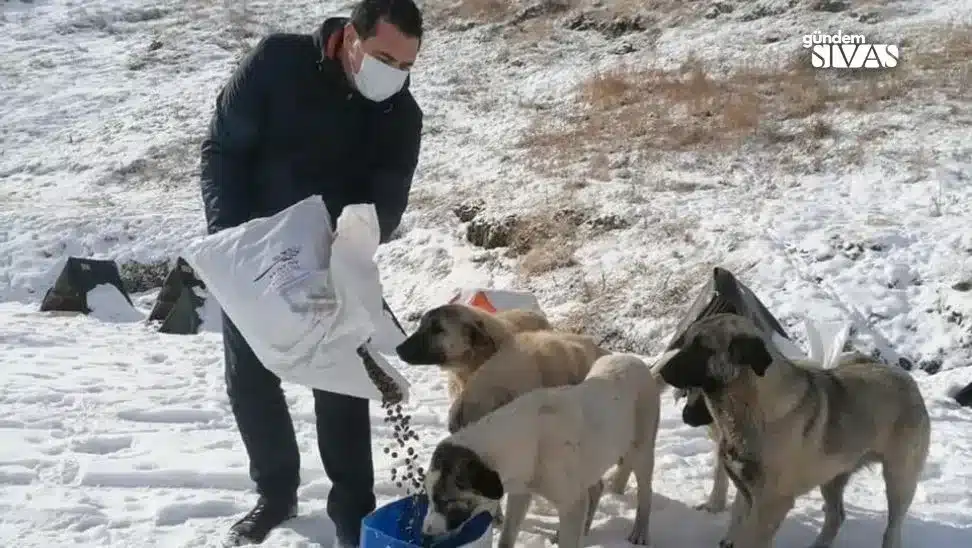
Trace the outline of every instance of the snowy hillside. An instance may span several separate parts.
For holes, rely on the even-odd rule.
[[[965,0],[768,0],[764,1],[586,0],[426,0],[427,40],[414,74],[413,90],[426,115],[422,157],[401,236],[378,252],[389,303],[409,323],[460,285],[531,289],[557,323],[605,337],[614,349],[657,353],[713,265],[725,266],[747,283],[802,344],[804,318],[857,321],[859,347],[893,349],[919,380],[933,419],[933,449],[904,533],[907,548],[972,546],[972,410],[958,407],[947,392],[972,380],[972,2]],[[62,546],[208,547],[252,502],[246,459],[225,395],[218,324],[195,336],[164,335],[139,321],[151,307],[167,263],[205,230],[197,186],[198,147],[219,87],[247,48],[269,30],[310,31],[326,16],[348,9],[345,2],[231,0],[5,0],[0,9],[0,546],[23,548]],[[716,546],[728,517],[693,511],[709,489],[711,441],[681,423],[678,409],[666,396],[659,438],[652,523],[655,546]],[[68,256],[112,258],[122,264],[140,314],[39,314],[39,302]],[[303,453],[302,516],[272,535],[268,546],[330,546],[331,527],[322,510],[329,485],[317,457],[310,391],[290,386],[288,394]],[[887,71],[813,71],[800,41],[805,33],[864,33],[870,42],[901,44],[902,64]],[[848,517],[836,546],[868,548],[879,543],[885,506],[879,472],[866,472],[847,491]],[[427,450],[445,433],[445,382],[434,369],[403,369],[418,393],[410,411]],[[604,497],[590,540],[595,546],[622,546],[635,509],[628,495]],[[818,494],[800,500],[777,538],[779,547],[807,546],[822,519]],[[383,503],[400,494],[388,480],[391,463],[380,450],[388,431],[374,405],[378,494]],[[520,536],[523,546],[541,546],[557,520],[551,507],[538,503]]]

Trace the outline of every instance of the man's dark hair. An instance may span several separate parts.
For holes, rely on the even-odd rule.
[[[350,21],[355,30],[362,39],[367,39],[375,36],[378,20],[383,20],[393,25],[405,35],[421,40],[423,31],[423,21],[421,12],[413,0],[360,0],[351,13]]]

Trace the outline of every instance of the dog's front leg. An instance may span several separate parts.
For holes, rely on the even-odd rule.
[[[586,518],[583,530],[583,537],[589,533],[599,502],[602,497],[605,486],[604,479],[597,482],[588,489],[588,504]],[[550,539],[552,544],[559,544],[559,538],[560,534],[558,530]]]
[[[793,497],[777,496],[757,496],[748,513],[736,530],[736,535],[730,538],[729,548],[771,548],[776,534],[784,519],[794,505]]]
[[[589,532],[598,506],[604,490],[604,484],[603,480],[600,480],[588,489],[588,509],[583,534],[586,536]]]
[[[557,542],[560,548],[581,548],[584,534],[584,527],[590,503],[590,495],[586,493],[574,503],[569,506],[563,507],[558,507],[558,514],[559,518],[557,538]]]
[[[750,511],[750,502],[748,494],[742,491],[738,491],[732,503],[728,529],[726,534],[719,544],[719,548],[732,548],[734,545],[734,540],[737,536],[740,527]]]
[[[502,502],[497,503],[491,524],[495,528],[499,529],[503,527],[504,521],[504,517],[503,506]]]
[[[498,543],[498,548],[513,548],[520,529],[527,513],[532,497],[531,493],[518,493],[514,494],[507,494],[506,513]]]
[[[709,495],[707,501],[694,507],[699,510],[703,510],[712,513],[719,513],[725,511],[727,504],[727,500],[729,479],[724,467],[725,465],[717,446],[715,453],[715,459],[713,475],[713,484]]]
[[[634,471],[637,485],[637,506],[633,526],[628,538],[630,544],[644,546],[650,546],[650,518],[653,494],[654,452],[654,444],[649,444],[637,450],[629,457],[637,460],[637,466]]]
[[[623,457],[618,461],[614,470],[607,480],[608,482],[608,488],[611,493],[618,495],[622,495],[625,490],[632,471],[632,465]]]
[[[843,503],[843,493],[851,474],[841,474],[819,488],[824,501],[824,522],[821,530],[810,548],[829,548],[846,518],[846,514]]]

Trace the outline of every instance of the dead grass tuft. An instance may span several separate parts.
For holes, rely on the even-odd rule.
[[[588,217],[587,213],[568,208],[562,208],[538,212],[519,219],[513,232],[509,249],[511,255],[520,257],[519,266],[521,273],[527,276],[533,276],[576,265],[574,253],[580,245],[579,230]]]
[[[516,9],[518,3],[513,0],[462,0],[454,5],[454,13],[461,17],[478,21],[497,21],[505,19],[512,15]]]
[[[940,32],[933,34],[934,41],[917,45],[917,49],[913,51],[909,48],[902,48],[902,65],[912,69],[912,81],[916,87],[921,86],[942,92],[950,97],[967,100],[972,99],[972,24],[949,25]]]
[[[536,156],[566,163],[579,152],[595,154],[623,148],[629,150],[678,150],[700,145],[721,146],[749,135],[770,115],[784,120],[804,117],[822,110],[826,104],[828,94],[815,81],[812,73],[804,71],[770,73],[749,69],[721,79],[711,75],[704,63],[692,60],[676,71],[620,69],[595,75],[580,86],[576,108],[568,117],[568,123],[559,127],[547,125],[541,120],[525,138],[525,146],[543,151]],[[776,113],[768,113],[767,105],[776,106]]]
[[[617,300],[625,288],[619,279],[609,280],[602,271],[600,276],[596,279],[584,277],[578,280],[571,292],[577,295],[577,299],[583,306],[578,307],[570,312],[562,319],[556,322],[557,329],[573,333],[590,335],[596,338],[606,338],[615,327],[608,319],[612,310],[616,311]]]
[[[631,271],[638,274],[610,278],[603,272],[594,278],[586,277],[576,282],[572,290],[581,304],[556,322],[555,328],[591,336],[613,351],[651,354],[657,351],[667,335],[696,296],[699,285],[712,270],[712,264],[696,264],[678,272],[650,264],[640,264]],[[641,329],[636,331],[628,328],[634,323],[646,318],[658,323],[646,333]],[[632,299],[632,295],[644,295],[643,299]]]
[[[429,0],[423,9],[430,24],[434,26],[454,24],[458,21],[478,23],[501,22],[512,16],[520,8],[518,0]]]
[[[478,24],[502,24],[512,31],[510,37],[529,40],[547,37],[558,29],[579,32],[598,32],[610,39],[628,34],[647,31],[654,27],[674,27],[704,16],[707,12],[706,6],[697,2],[686,2],[678,0],[613,0],[606,2],[599,0],[429,0],[424,8],[430,26],[444,26],[462,31]]]
[[[575,266],[577,263],[574,257],[574,253],[578,247],[577,242],[562,238],[558,238],[531,250],[519,260],[519,268],[524,275],[537,275],[568,267]]]
[[[535,167],[562,168],[575,163],[578,158],[591,159],[622,150],[638,152],[649,159],[653,152],[704,150],[714,152],[733,152],[757,136],[770,134],[784,126],[787,132],[770,139],[771,144],[800,144],[833,136],[833,129],[824,116],[838,109],[872,110],[914,93],[941,94],[950,99],[970,98],[970,60],[972,53],[972,26],[950,27],[944,40],[921,47],[903,47],[900,66],[891,69],[850,71],[812,69],[805,49],[791,62],[781,66],[745,66],[721,75],[704,62],[692,58],[675,70],[622,68],[593,75],[577,88],[577,101],[564,116],[540,116],[521,143],[532,151]]]

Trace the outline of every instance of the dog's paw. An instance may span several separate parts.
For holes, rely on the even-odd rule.
[[[651,547],[650,536],[647,531],[639,530],[635,530],[631,532],[628,538],[628,542],[633,545],[640,546]]]
[[[734,548],[734,542],[728,539],[721,539],[719,543],[719,548]]]
[[[558,545],[559,543],[559,532],[555,532],[547,539],[551,542],[550,543],[554,545]]]
[[[728,508],[725,502],[719,503],[711,501],[707,501],[705,502],[694,506],[695,510],[703,511],[714,514],[717,514],[723,512]]]

